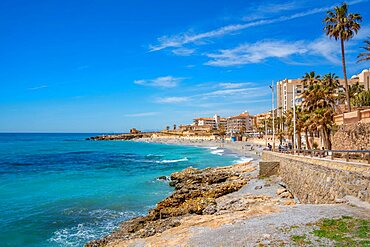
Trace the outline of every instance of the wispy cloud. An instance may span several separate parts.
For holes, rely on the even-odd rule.
[[[282,12],[283,11],[288,11],[296,9],[300,7],[301,5],[300,3],[293,1],[289,1],[291,2],[279,3],[265,3],[258,5],[253,4],[248,10],[249,14],[248,15],[243,17],[243,21],[252,21],[254,20],[267,18],[269,15]]]
[[[228,82],[222,82],[224,83],[219,83],[218,86],[219,86],[226,89],[230,89],[241,88],[246,86],[253,85],[253,83],[247,82],[238,83]]]
[[[139,113],[127,114],[124,116],[129,117],[143,117],[154,116],[159,114],[159,112],[142,112],[144,113]]]
[[[176,54],[174,55],[183,56],[188,56],[192,55],[195,51],[195,49],[185,48],[186,47],[182,47],[177,49],[172,50],[172,53]]]
[[[192,99],[190,98],[192,97],[164,97],[162,98],[157,98],[156,101],[158,103],[181,103],[186,102]]]
[[[180,78],[171,76],[167,76],[163,77],[159,77],[154,79],[146,80],[135,80],[134,83],[138,85],[149,86],[163,88],[173,88],[177,86],[184,78]]]
[[[38,90],[48,88],[48,85],[42,85],[40,86],[39,86],[28,88],[28,90]]]
[[[205,64],[207,65],[225,67],[246,64],[255,63],[259,63],[265,60],[265,59],[273,57],[278,58],[282,58],[287,57],[294,54],[302,54],[308,52],[304,47],[304,43],[300,41],[296,42],[276,41],[261,41],[251,44],[244,44],[237,47],[236,48],[220,50],[219,53],[207,54],[207,56],[212,59]]]
[[[228,25],[209,31],[201,33],[197,33],[187,32],[175,35],[169,36],[163,36],[157,39],[158,44],[149,46],[149,51],[157,51],[172,47],[181,47],[186,44],[192,43],[196,43],[205,39],[207,39],[219,37],[239,31],[241,31],[253,27],[271,24],[290,20],[324,12],[336,6],[336,5],[332,5],[318,8],[314,8],[289,15],[280,16],[275,18],[265,19],[261,19],[253,21],[236,24]],[[369,0],[355,0],[348,3],[351,5],[366,2]]]
[[[225,49],[215,53],[206,54],[211,60],[205,63],[206,65],[222,67],[236,66],[240,65],[258,63],[264,62],[267,58],[276,58],[280,59],[287,58],[294,55],[308,55],[324,57],[328,61],[335,63],[339,63],[338,54],[338,45],[336,42],[325,37],[321,37],[310,42],[304,41],[289,41],[269,40],[265,40],[250,44],[243,44],[231,49]]]

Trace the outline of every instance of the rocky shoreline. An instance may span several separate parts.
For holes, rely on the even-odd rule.
[[[130,140],[144,138],[150,138],[153,134],[153,132],[141,132],[139,133],[133,133],[121,134],[103,135],[95,136],[87,138],[85,139],[88,140],[100,141],[109,140]]]
[[[119,229],[102,239],[92,241],[85,246],[90,247],[106,246],[111,243],[139,238],[146,238],[165,231],[171,228],[181,226],[181,219],[189,215],[211,215],[220,211],[217,207],[216,199],[222,196],[236,191],[243,187],[250,179],[250,172],[256,168],[248,163],[246,164],[239,164],[231,166],[214,168],[208,168],[201,170],[190,167],[182,171],[171,174],[170,179],[170,186],[176,187],[173,194],[157,204],[157,207],[149,211],[147,216],[138,217],[122,223]]]

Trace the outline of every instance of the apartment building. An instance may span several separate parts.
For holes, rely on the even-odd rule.
[[[253,116],[251,116],[248,112],[244,112],[236,116],[232,116],[227,118],[226,130],[227,134],[234,134],[242,132],[253,132]]]
[[[193,124],[193,125],[198,126],[212,126],[213,129],[217,129],[221,126],[220,125],[226,126],[227,122],[226,118],[222,118],[218,115],[216,114],[212,117],[214,118],[203,118],[205,117],[199,118],[195,118]]]
[[[257,128],[263,127],[264,129],[265,125],[265,121],[270,118],[272,118],[272,116],[271,112],[265,112],[267,113],[263,113],[255,115],[253,119],[253,124],[256,131],[259,129]]]
[[[286,113],[287,111],[293,107],[293,90],[295,87],[296,91],[296,96],[298,96],[303,93],[304,89],[306,88],[303,84],[302,80],[300,79],[283,79],[285,80],[278,81],[276,85],[277,112],[277,116],[280,117]]]
[[[364,70],[360,73],[351,77],[351,81],[359,82],[360,85],[363,85],[365,90],[370,90],[370,68]]]
[[[295,87],[295,96],[296,96],[295,100],[296,104],[300,104],[302,102],[302,98],[300,96],[304,91],[308,87],[303,85],[303,79],[283,79],[285,80],[278,81],[276,85],[276,90],[277,112],[277,116],[280,117],[286,113],[290,109],[292,109],[293,105],[293,90]],[[358,82],[361,85],[363,85],[365,90],[370,90],[370,69],[368,70],[364,70],[360,73],[351,77],[348,81],[349,85],[352,85]],[[345,87],[344,79],[339,79],[339,91],[343,92]]]

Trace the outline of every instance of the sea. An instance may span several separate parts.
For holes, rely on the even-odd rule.
[[[241,157],[217,147],[195,147],[124,141],[87,141],[86,138],[97,134],[41,134],[8,133],[0,135],[0,246],[82,246],[88,241],[102,237],[111,232],[123,221],[145,214],[159,202],[172,193],[173,189],[168,185],[168,181],[157,179],[161,176],[168,176],[172,173],[188,167],[202,168],[228,165],[242,161]]]

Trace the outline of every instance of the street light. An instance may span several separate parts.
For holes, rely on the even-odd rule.
[[[275,114],[274,107],[275,109],[274,97],[275,99],[274,94],[274,82],[273,80],[271,86],[269,86],[272,91],[272,120],[273,136],[273,142],[272,149],[274,152],[275,148]]]
[[[295,85],[293,85],[293,154],[295,154],[296,148],[296,115],[295,98],[295,94],[296,90],[295,89]]]

